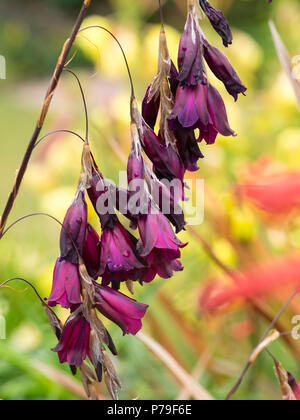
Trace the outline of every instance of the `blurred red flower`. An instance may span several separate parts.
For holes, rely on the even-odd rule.
[[[230,303],[239,298],[248,299],[270,295],[277,291],[279,287],[287,286],[300,287],[300,256],[288,256],[281,260],[273,260],[250,269],[245,270],[236,274],[236,282],[234,286],[224,286],[219,283],[210,284],[201,294],[200,299],[200,309],[206,311],[213,311],[226,304]]]

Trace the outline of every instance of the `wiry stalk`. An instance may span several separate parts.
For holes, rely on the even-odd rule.
[[[0,221],[0,239],[2,238],[4,229],[18,194],[20,187],[28,166],[31,157],[37,141],[42,129],[55,91],[57,87],[65,65],[74,42],[79,31],[87,10],[90,5],[91,0],[84,0],[84,1],[78,16],[74,27],[70,37],[65,43],[62,50],[49,85],[40,116],[24,156],[21,166],[19,170],[13,187],[8,199]]]
[[[132,105],[135,99],[135,93],[133,80],[128,60],[123,47],[118,39],[111,31],[104,27],[99,25],[92,25],[84,28],[83,28],[79,31],[80,33],[89,29],[94,29],[96,28],[102,30],[106,32],[115,40],[119,47],[123,56],[126,67],[128,73],[131,89],[131,97],[130,101],[131,107],[130,105],[131,113],[131,119],[134,120],[132,113]]]
[[[89,123],[88,114],[87,103],[85,97],[85,96],[82,85],[78,76],[71,70],[67,68],[64,68],[63,71],[65,71],[71,74],[76,80],[78,84],[81,94],[83,102],[85,114],[86,128],[85,143],[88,144],[89,144]]]

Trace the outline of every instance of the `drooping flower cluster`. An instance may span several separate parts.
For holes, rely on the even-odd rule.
[[[88,357],[94,366],[98,382],[102,380],[102,368],[104,370],[111,395],[116,396],[116,389],[119,384],[116,374],[110,375],[109,370],[105,364],[108,358],[105,352],[106,345],[113,354],[117,354],[115,347],[109,334],[99,317],[100,314],[117,324],[125,334],[135,334],[142,328],[142,321],[147,309],[147,305],[139,303],[118,291],[123,281],[133,293],[133,282],[138,281],[142,284],[150,282],[158,275],[164,278],[172,277],[174,271],[181,271],[182,267],[179,261],[181,248],[186,246],[178,240],[168,220],[154,202],[143,183],[143,188],[147,204],[138,209],[138,213],[133,205],[132,212],[127,214],[132,222],[132,227],[139,227],[140,241],[122,225],[115,210],[120,209],[121,195],[125,193],[127,198],[134,198],[133,190],[121,190],[110,185],[100,172],[89,151],[89,146],[85,145],[82,159],[85,163],[75,198],[67,212],[62,226],[60,240],[60,254],[54,269],[52,290],[48,302],[50,308],[58,305],[72,311],[64,327],[58,344],[55,349],[61,363],[68,363],[73,371],[80,367],[82,376],[86,367],[85,361]],[[101,225],[101,240],[96,231],[88,222],[86,195],[88,195],[99,217]],[[136,156],[131,153],[128,164],[128,179],[142,175],[141,171],[137,174],[139,164],[144,169],[144,161],[141,154],[136,161]],[[119,200],[115,202],[112,198],[113,191],[118,191]]]
[[[109,391],[114,398],[117,394],[116,389],[120,384],[116,374],[112,369],[112,365],[105,350],[106,345],[115,356],[117,352],[110,336],[99,317],[100,314],[117,324],[125,334],[136,334],[142,327],[141,321],[145,314],[148,306],[137,302],[107,285],[115,285],[115,278],[119,279],[116,265],[120,271],[120,265],[124,264],[123,269],[142,269],[146,266],[134,249],[134,243],[133,238],[113,215],[105,220],[101,219],[102,227],[102,240],[88,221],[88,213],[86,199],[86,189],[92,197],[93,178],[90,174],[97,172],[92,166],[92,159],[87,145],[84,146],[83,161],[88,162],[89,169],[85,168],[81,176],[77,193],[73,202],[69,208],[62,225],[60,240],[60,256],[57,261],[54,269],[52,290],[48,302],[50,308],[57,305],[71,310],[71,314],[66,323],[59,337],[59,342],[54,351],[58,353],[60,362],[69,364],[73,372],[79,367],[87,383],[87,371],[91,373],[84,359],[89,358],[95,369],[96,375],[93,380],[101,381],[103,368]],[[102,283],[95,282],[101,276]],[[86,389],[90,393],[92,389]],[[128,277],[132,278],[131,273]]]
[[[200,27],[198,14],[199,8],[197,1],[190,0],[188,16],[184,32],[180,41],[178,57],[178,72],[169,55],[164,32],[162,30],[160,42],[160,68],[154,82],[147,90],[143,105],[143,116],[147,124],[154,129],[160,108],[161,114],[160,130],[158,137],[163,146],[172,148],[180,159],[176,167],[180,168],[180,160],[185,170],[196,171],[198,159],[203,157],[197,142],[205,140],[207,144],[213,144],[218,134],[225,136],[235,136],[235,132],[230,128],[224,103],[220,94],[209,82],[205,68],[204,59],[215,76],[223,82],[228,92],[237,100],[239,94],[245,94],[246,88],[226,57],[206,39]],[[226,47],[232,43],[232,33],[223,13],[213,8],[208,1],[200,1],[200,6],[209,19],[213,27],[222,38]],[[199,129],[199,136],[196,140],[195,129]],[[177,170],[178,178],[182,180],[182,173]]]
[[[124,283],[132,294],[135,282],[150,283],[158,276],[165,279],[172,277],[174,273],[184,269],[180,261],[181,251],[186,245],[179,240],[176,234],[183,230],[186,224],[183,210],[179,203],[186,199],[184,179],[185,171],[198,171],[198,160],[203,157],[198,143],[204,139],[208,144],[213,144],[218,133],[227,136],[234,135],[234,131],[230,128],[223,100],[215,88],[208,82],[203,59],[218,78],[223,81],[227,90],[236,100],[239,93],[244,93],[246,89],[224,55],[208,43],[199,26],[196,2],[189,0],[189,11],[187,23],[179,45],[178,72],[169,55],[165,32],[161,30],[160,39],[158,74],[147,90],[140,115],[135,99],[131,99],[131,125],[132,145],[127,167],[128,188],[124,189],[111,185],[100,171],[90,151],[88,144],[84,146],[82,161],[83,168],[75,198],[66,215],[62,227],[60,241],[60,254],[54,269],[52,290],[47,304],[52,307],[58,305],[72,311],[59,337],[59,342],[55,349],[61,363],[68,363],[72,370],[80,369],[87,392],[91,394],[91,379],[101,382],[103,370],[108,388],[113,398],[117,398],[117,388],[120,382],[105,349],[109,348],[113,355],[117,353],[110,335],[100,319],[100,314],[118,325],[125,334],[136,334],[141,328],[147,305],[136,302],[119,291]],[[200,5],[227,47],[232,41],[232,35],[224,15],[204,0]],[[99,218],[101,226],[101,239],[97,232],[88,222],[87,194]],[[130,220],[130,230],[122,224],[118,212],[123,214]],[[86,363],[86,359],[90,360],[96,372],[96,377]],[[160,119],[158,135],[154,130],[160,114]],[[200,134],[198,140],[194,132],[197,128]]]

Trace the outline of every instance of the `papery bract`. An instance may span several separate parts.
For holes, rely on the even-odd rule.
[[[82,255],[83,249],[86,232],[87,222],[87,204],[86,204],[84,191],[79,190],[72,204],[69,208],[66,215],[64,220],[60,238],[61,257],[73,263],[78,263],[78,252],[81,257]]]
[[[100,239],[97,233],[89,223],[87,226],[86,235],[83,252],[83,259],[85,263],[88,272],[91,277],[96,279],[97,278],[100,266]]]
[[[184,200],[184,187],[183,182],[185,170],[183,163],[180,157],[170,144],[167,146],[153,131],[144,121],[143,123],[143,146],[146,154],[153,164],[153,171],[159,180],[167,180],[170,182],[174,180],[179,182],[179,189],[178,193],[182,200]]]
[[[199,168],[197,163],[199,159],[205,158],[200,150],[199,146],[197,142],[193,128],[184,128],[180,127],[174,132],[177,142],[178,151],[183,163],[186,170],[193,172],[198,170]]]

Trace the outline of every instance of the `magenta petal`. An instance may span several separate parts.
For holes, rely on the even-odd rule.
[[[60,258],[59,258],[56,263],[53,276],[53,284],[51,294],[48,301],[49,306],[53,307],[59,304],[63,307],[69,309],[72,305],[76,305],[81,303],[80,287],[80,279],[78,270],[78,266]]]
[[[227,114],[226,110],[225,105],[221,96],[217,90],[211,85],[209,85],[208,90],[208,107],[209,113],[213,123],[214,128],[221,134],[224,136],[234,136],[235,132],[229,126]]]
[[[141,255],[144,257],[147,256],[151,253],[154,248],[159,249],[177,251],[185,246],[176,236],[168,220],[159,210],[152,206],[151,211],[148,215],[145,215],[140,218],[138,224],[141,240],[145,249]]]
[[[90,325],[85,318],[82,313],[76,314],[77,315],[72,314],[67,321],[64,327],[60,341],[57,346],[53,351],[58,353],[60,363],[68,363],[72,366],[80,367],[88,355],[89,349]]]

